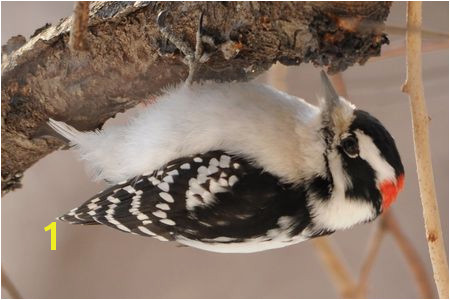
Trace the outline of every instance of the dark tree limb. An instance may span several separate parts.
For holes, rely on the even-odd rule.
[[[68,43],[72,17],[62,19],[60,23],[37,30],[34,36],[24,44],[24,37],[17,37],[3,47],[2,64],[2,193],[20,186],[20,178],[24,171],[41,158],[59,147],[61,143],[52,138],[36,138],[36,134],[50,117],[64,121],[81,130],[91,130],[99,127],[108,119],[159,93],[163,87],[181,82],[187,77],[188,71],[182,60],[182,55],[171,45],[162,39],[155,22],[158,12],[167,8],[171,15],[170,21],[172,30],[194,45],[197,22],[200,11],[205,14],[204,27],[205,33],[212,37],[217,46],[207,50],[213,52],[209,60],[199,71],[203,78],[228,81],[252,79],[278,61],[289,66],[310,62],[320,66],[326,66],[330,73],[341,71],[356,63],[364,63],[372,56],[379,55],[381,46],[388,41],[382,31],[384,22],[389,12],[391,2],[92,2],[90,8],[88,28],[86,35],[88,46],[87,51],[70,51]]]

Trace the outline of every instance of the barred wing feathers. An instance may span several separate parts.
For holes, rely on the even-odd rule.
[[[170,240],[186,239],[206,243],[238,243],[247,242],[252,239],[269,240],[274,237],[274,231],[288,233],[290,238],[298,235],[310,222],[310,217],[306,207],[305,192],[301,187],[295,188],[283,184],[275,177],[254,166],[246,160],[237,156],[230,155],[222,151],[213,151],[202,154],[183,158],[171,162],[153,174],[146,174],[123,183],[110,187],[60,218],[61,220],[76,224],[103,224],[122,231],[147,236],[151,236],[165,241]]]

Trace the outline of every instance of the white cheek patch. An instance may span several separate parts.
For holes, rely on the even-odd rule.
[[[343,169],[341,158],[335,149],[328,155],[330,172],[333,178],[333,189],[332,196],[329,200],[315,199],[314,195],[310,195],[308,200],[310,205],[314,223],[317,228],[325,228],[329,230],[337,230],[346,229],[354,225],[371,220],[376,216],[376,211],[372,204],[366,201],[358,199],[347,199],[345,196],[345,191],[352,186],[351,180]]]
[[[356,130],[355,133],[358,140],[360,152],[360,157],[368,162],[371,167],[375,170],[376,174],[377,183],[387,180],[394,182],[396,182],[395,170],[393,168],[381,155],[379,150],[374,143],[371,137],[365,134],[360,130]]]
[[[317,228],[325,228],[329,230],[338,230],[347,229],[357,224],[372,220],[376,215],[376,211],[372,204],[366,201],[358,199],[348,199],[343,195],[336,194],[328,200],[325,201],[321,200],[316,200],[310,201],[313,203],[311,213],[313,216],[314,223]]]

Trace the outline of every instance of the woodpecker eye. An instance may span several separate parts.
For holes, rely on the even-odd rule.
[[[354,158],[358,156],[359,152],[359,148],[358,143],[356,138],[352,136],[350,136],[341,141],[341,145],[344,151],[349,157]]]

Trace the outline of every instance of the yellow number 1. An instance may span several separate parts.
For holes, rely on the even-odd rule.
[[[51,250],[56,250],[56,222],[53,222],[44,228],[46,232],[47,231],[50,230],[51,232]]]

